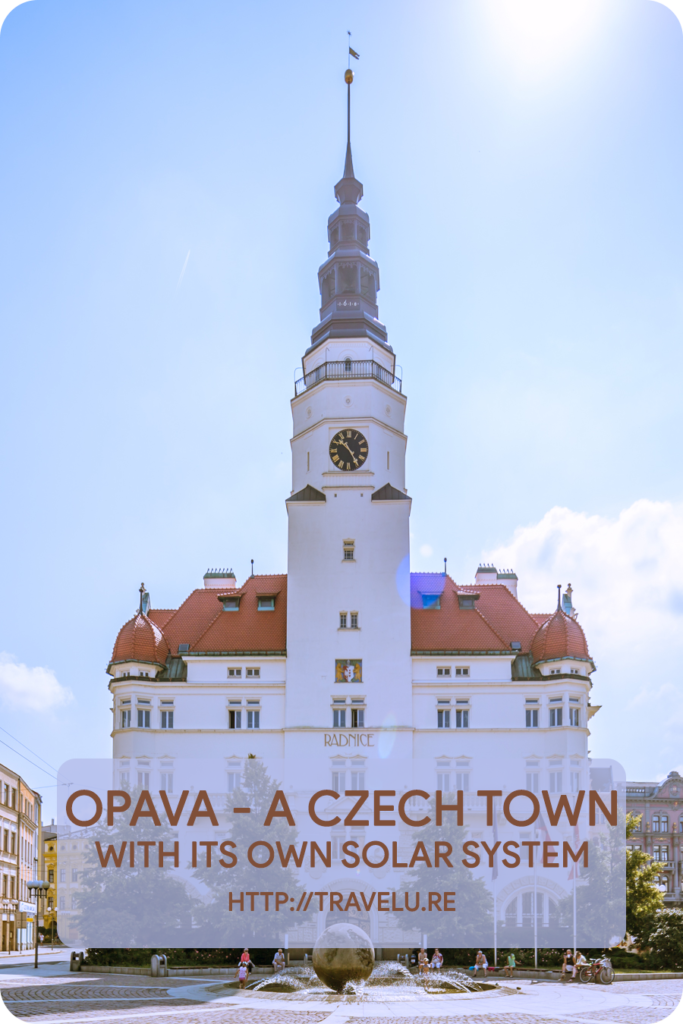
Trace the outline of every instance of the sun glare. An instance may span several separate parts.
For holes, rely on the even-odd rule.
[[[593,36],[606,11],[609,1],[593,0],[484,0],[479,9],[486,20],[488,32],[501,56],[511,63],[522,77],[536,78],[552,72],[561,63],[572,58]]]

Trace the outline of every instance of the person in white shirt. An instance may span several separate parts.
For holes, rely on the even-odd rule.
[[[433,969],[440,969],[443,964],[443,956],[437,948],[434,951],[431,961],[430,966]]]
[[[285,957],[283,953],[282,949],[278,949],[273,959],[273,972],[277,973],[285,968]]]

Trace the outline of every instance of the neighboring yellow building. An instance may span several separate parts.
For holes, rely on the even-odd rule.
[[[0,948],[4,951],[30,949],[34,941],[35,907],[27,882],[39,876],[42,866],[41,862],[42,846],[40,837],[41,827],[41,796],[31,789],[18,773],[0,763],[0,902],[2,909],[2,919],[0,933]]]
[[[53,934],[56,940],[57,934],[57,924],[58,888],[57,879],[58,875],[57,866],[57,834],[54,828],[54,821],[50,826],[43,830],[42,836],[43,840],[43,860],[44,864],[42,878],[47,880],[50,884],[45,905],[44,924],[47,931],[46,943]]]

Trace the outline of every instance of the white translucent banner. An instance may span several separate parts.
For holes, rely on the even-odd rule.
[[[594,762],[584,779],[577,772],[565,793],[556,772],[553,792],[527,790],[518,763],[493,760],[481,789],[466,789],[470,777],[456,771],[436,770],[434,759],[343,759],[334,755],[317,759],[175,759],[172,770],[149,763],[132,775],[113,760],[72,760],[60,769],[58,868],[69,903],[57,919],[63,942],[94,947],[310,947],[329,925],[346,921],[363,929],[377,948],[398,948],[418,945],[528,947],[604,946],[622,938],[625,928],[625,794],[622,769],[614,762]]]

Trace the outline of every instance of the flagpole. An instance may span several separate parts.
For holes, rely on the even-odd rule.
[[[533,910],[534,932],[534,965],[536,969],[538,967],[537,944],[537,922],[538,918],[537,911],[537,857],[534,855],[534,897]],[[536,828],[534,828],[534,839],[536,838],[537,832]]]

